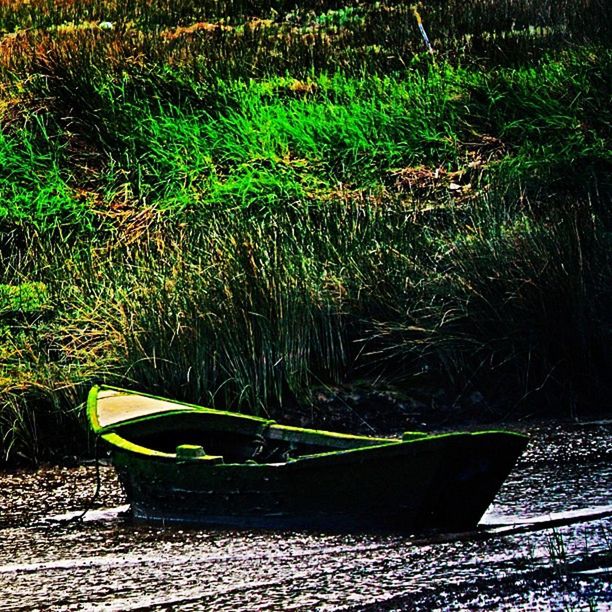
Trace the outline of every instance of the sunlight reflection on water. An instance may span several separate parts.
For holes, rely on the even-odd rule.
[[[36,607],[53,610],[209,609],[220,610],[349,610],[438,609],[587,608],[593,601],[602,608],[611,603],[609,572],[561,576],[560,566],[583,570],[609,565],[612,520],[608,518],[541,531],[484,539],[428,541],[425,536],[302,533],[166,528],[132,524],[121,512],[122,497],[111,469],[104,468],[103,503],[110,507],[92,511],[85,522],[66,526],[42,519],[69,518],[83,506],[91,487],[91,472],[77,468],[50,472],[56,484],[43,510],[29,487],[38,478],[47,483],[42,473],[7,476],[4,492],[20,496],[8,505],[0,535],[0,590],[3,610],[28,610]],[[484,518],[487,523],[515,522],[538,515],[612,504],[611,427],[533,427],[531,445]],[[69,491],[82,491],[80,501],[74,502]],[[80,483],[72,487],[65,482],[71,478]],[[555,541],[563,550],[553,550]]]

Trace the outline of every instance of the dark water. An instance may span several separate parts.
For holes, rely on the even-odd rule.
[[[222,530],[210,531],[133,525],[122,516],[120,505],[125,503],[111,468],[103,467],[100,506],[87,514],[84,521],[67,525],[57,522],[57,515],[71,516],[85,505],[95,489],[94,467],[51,468],[0,475],[0,610],[405,610],[497,610],[501,609],[612,610],[611,570],[612,530],[612,424],[552,425],[530,427],[533,442],[485,516],[478,531],[470,534],[416,536],[340,535]],[[596,510],[605,517],[574,519],[573,524],[523,533],[494,533],[500,524],[520,523],[531,517],[571,518],[573,511]]]

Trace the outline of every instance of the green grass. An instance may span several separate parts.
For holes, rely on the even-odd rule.
[[[486,164],[468,177],[480,181],[501,171],[541,200],[543,191],[567,193],[573,186],[583,197],[610,165],[609,134],[603,75],[610,66],[609,52],[600,57],[587,53],[565,55],[528,68],[502,68],[487,72],[445,64],[394,76],[353,77],[323,74],[304,83],[286,76],[256,81],[217,81],[214,86],[186,81],[178,74],[165,71],[165,82],[181,83],[181,100],[174,91],[140,91],[97,78],[86,87],[95,90],[96,103],[65,119],[58,111],[47,116],[47,124],[29,119],[0,141],[6,194],[2,212],[7,221],[25,216],[73,219],[76,224],[91,222],[92,190],[105,202],[116,200],[121,192],[156,209],[176,213],[186,209],[215,210],[219,207],[252,207],[265,211],[289,202],[318,201],[340,184],[353,190],[374,191],[387,187],[391,176],[402,169],[421,166],[453,173],[466,168],[478,154]],[[493,141],[498,151],[487,151]]]

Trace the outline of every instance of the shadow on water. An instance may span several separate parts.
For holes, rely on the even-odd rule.
[[[481,522],[480,530],[469,534],[391,535],[341,535],[222,530],[194,530],[133,525],[125,515],[124,499],[111,468],[103,466],[100,505],[79,522],[67,523],[61,519],[77,516],[94,491],[94,466],[14,472],[0,476],[2,495],[0,525],[0,604],[1,610],[170,610],[266,610],[531,609],[601,609],[612,607],[611,574],[612,520],[609,513],[612,502],[612,425],[549,425],[529,428],[532,443]],[[544,528],[536,522],[547,519],[551,513],[558,519],[556,528]]]

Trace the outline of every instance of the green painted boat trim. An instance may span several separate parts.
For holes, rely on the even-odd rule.
[[[428,434],[424,432],[404,432],[402,438],[385,438],[364,436],[282,425],[273,420],[255,416],[214,409],[144,393],[131,391],[117,387],[96,385],[90,390],[87,401],[87,414],[93,431],[109,444],[122,449],[128,452],[170,461],[177,461],[176,453],[161,452],[129,441],[113,431],[127,424],[134,425],[156,421],[161,415],[168,416],[189,413],[214,415],[238,420],[236,424],[245,423],[261,425],[259,433],[265,433],[267,438],[277,441],[326,445],[339,447],[328,451],[302,455],[297,458],[292,458],[288,462],[308,461],[370,451],[377,447],[395,445],[403,445],[461,435],[474,436],[501,434],[527,439],[524,434],[503,430],[487,430],[465,433],[452,432],[436,434]],[[101,391],[112,391],[126,397],[141,397],[176,405],[176,409],[119,421],[107,426],[101,426],[98,416],[98,400]],[[222,455],[205,455],[197,458],[197,461],[222,461]],[[239,463],[252,468],[256,463]],[[224,465],[237,465],[232,462]]]
[[[127,450],[160,456],[175,456],[167,453],[158,454],[150,449],[136,450],[134,445],[126,441],[124,445],[120,436],[109,437],[109,433],[124,425],[151,422],[163,415],[183,414],[188,413],[213,415],[235,420],[237,425],[249,423],[261,425],[261,433],[265,432],[271,440],[301,443],[307,435],[309,443],[317,442],[330,446],[336,446],[342,450],[360,450],[356,446],[367,448],[382,444],[395,444],[403,441],[399,439],[394,439],[364,436],[304,428],[278,424],[276,421],[255,416],[209,408],[197,405],[172,400],[149,394],[129,391],[118,387],[96,385],[89,392],[87,402],[87,415],[93,431],[111,444],[121,446]],[[106,426],[102,425],[98,417],[98,399],[101,391],[113,391],[125,397],[141,397],[166,403],[176,405],[175,409],[118,421]],[[409,432],[411,440],[428,435],[422,432]]]
[[[128,452],[140,455],[173,461],[180,459],[176,453],[167,453],[148,448],[129,441],[114,432],[102,434],[102,439],[109,444]],[[219,462],[223,457],[216,455],[203,455],[198,457],[194,457],[189,460],[193,461],[202,461]]]
[[[113,429],[128,422],[128,420],[123,421],[107,426],[101,425],[98,416],[98,402],[100,391],[113,391],[124,396],[136,396],[176,405],[176,410],[164,412],[164,414],[179,414],[188,412],[201,413],[207,413],[231,417],[239,417],[247,421],[260,423],[266,425],[274,422],[274,421],[250,415],[214,409],[144,393],[131,391],[117,387],[104,385],[94,385],[89,393],[87,400],[87,415],[93,430],[97,435]],[[129,419],[129,422],[144,422],[158,417],[160,413],[155,413],[150,415]]]
[[[459,434],[455,432],[436,434],[431,435],[423,432],[405,432],[401,438],[383,438],[363,436],[281,425],[272,420],[254,416],[209,408],[111,386],[100,386],[96,385],[90,391],[87,402],[87,412],[93,431],[109,444],[128,452],[169,461],[177,461],[177,453],[162,452],[131,442],[114,431],[127,424],[134,425],[151,422],[161,418],[184,413],[205,414],[236,419],[236,425],[245,424],[260,424],[259,432],[271,440],[335,447],[327,451],[301,455],[300,457],[288,459],[288,463],[328,459],[332,457],[348,455],[355,453],[371,452],[375,447],[410,444],[420,441],[430,441],[459,435],[474,436],[502,433],[506,435],[527,438],[523,434],[501,430],[489,430]],[[115,422],[107,426],[101,426],[98,416],[98,401],[101,390],[113,392],[122,397],[141,397],[177,406],[176,408]],[[222,455],[204,455],[191,460],[223,462]],[[258,463],[238,463],[247,467],[252,467]],[[237,465],[231,462],[224,465]]]

